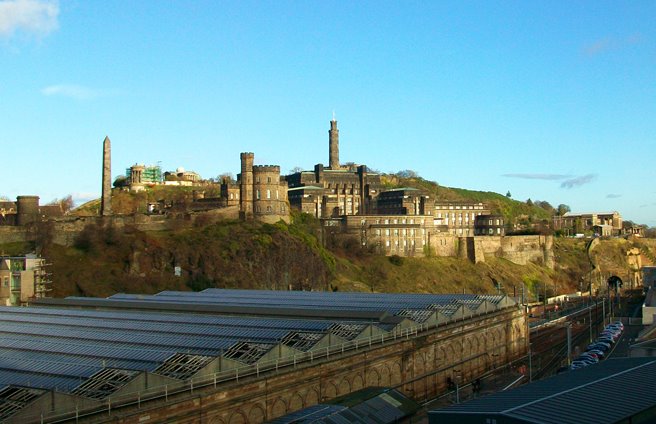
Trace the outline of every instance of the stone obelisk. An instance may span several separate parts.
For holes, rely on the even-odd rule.
[[[106,136],[103,142],[103,159],[102,182],[102,192],[100,214],[102,216],[108,216],[112,214],[111,205],[111,143],[109,137]]]

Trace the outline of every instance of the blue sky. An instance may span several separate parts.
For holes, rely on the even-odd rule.
[[[328,162],[328,127],[334,110],[340,130],[340,158],[386,172],[410,169],[442,185],[503,193],[510,191],[515,199],[547,200],[554,205],[565,203],[578,212],[618,210],[625,218],[656,227],[656,168],[653,155],[656,137],[656,1],[638,1],[370,2],[308,1],[152,1],[0,0],[0,143],[3,155],[0,195],[37,194],[44,202],[71,194],[80,201],[100,195],[102,139],[107,134],[112,141],[113,176],[117,176],[133,163],[159,163],[168,171],[182,166],[207,178],[239,170],[239,152],[253,151],[258,164],[279,164],[283,171]]]

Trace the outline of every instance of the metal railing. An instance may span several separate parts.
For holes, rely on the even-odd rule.
[[[282,369],[296,369],[300,367],[312,365],[317,361],[328,360],[332,357],[354,351],[369,349],[373,346],[396,342],[410,339],[425,331],[452,326],[474,318],[478,318],[507,310],[502,309],[494,311],[475,313],[459,318],[454,318],[444,323],[421,324],[403,329],[395,329],[390,332],[365,338],[348,341],[341,344],[270,360],[221,371],[208,375],[196,377],[178,383],[155,387],[109,397],[97,405],[81,407],[77,405],[74,410],[70,408],[35,414],[25,418],[30,422],[51,423],[78,420],[84,417],[105,413],[111,415],[113,409],[134,406],[140,408],[142,403],[155,400],[161,400],[168,401],[169,397],[185,394],[194,395],[194,392],[205,388],[216,388],[221,384],[235,382],[252,377],[259,378],[262,373],[276,373]]]

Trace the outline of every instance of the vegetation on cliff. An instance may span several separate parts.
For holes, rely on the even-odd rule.
[[[374,254],[348,238],[327,241],[327,247],[323,247],[319,223],[314,217],[299,214],[294,216],[292,224],[278,223],[273,225],[254,222],[224,221],[203,225],[189,221],[186,225],[166,231],[145,232],[129,227],[88,225],[71,248],[52,244],[47,225],[41,229],[37,245],[15,244],[0,245],[4,254],[19,254],[38,248],[50,263],[55,296],[107,296],[118,292],[153,293],[163,290],[201,290],[208,287],[278,289],[440,293],[505,293],[519,296],[523,292],[531,301],[544,294],[567,293],[586,288],[591,279],[598,284],[612,273],[626,280],[631,266],[626,259],[628,250],[640,252],[643,265],[653,264],[656,256],[656,239],[603,239],[591,252],[592,262],[596,267],[594,274],[586,248],[589,240],[555,237],[554,242],[555,269],[551,270],[538,263],[518,265],[501,258],[489,257],[482,263],[475,264],[465,259],[450,257],[405,258],[396,256],[387,257]],[[176,266],[180,268],[180,276],[175,275]]]
[[[88,296],[106,296],[117,292],[152,293],[167,289],[178,290],[201,290],[207,287],[322,290],[327,288],[335,273],[335,257],[326,250],[303,227],[304,223],[288,225],[281,222],[274,225],[234,221],[223,221],[219,223],[170,231],[145,233],[131,227],[119,228],[112,226],[88,225],[78,237],[74,247],[48,246],[44,252],[52,264],[52,274],[55,281],[55,296],[79,295]],[[176,276],[176,267],[181,270]]]

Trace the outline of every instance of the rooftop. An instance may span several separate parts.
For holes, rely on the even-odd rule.
[[[494,394],[464,403],[450,406],[443,409],[429,412],[430,422],[449,423],[483,422],[484,419],[500,423],[552,423],[557,424],[568,422],[583,424],[595,424],[616,423],[656,406],[656,392],[650,389],[653,384],[653,377],[656,373],[656,360],[648,358],[628,358],[626,359],[612,359],[581,369],[564,373],[514,389]]]

